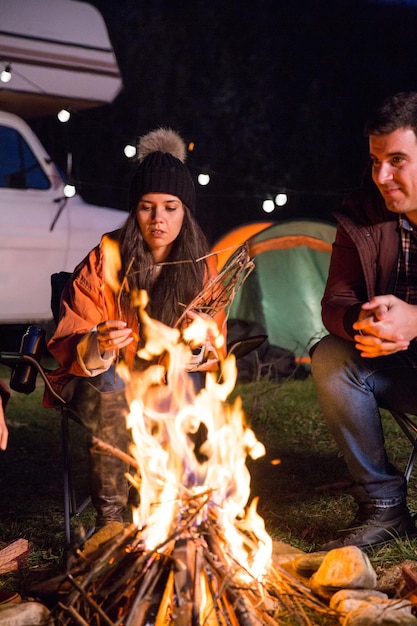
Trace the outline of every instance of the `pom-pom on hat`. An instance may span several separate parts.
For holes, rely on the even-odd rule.
[[[138,154],[139,162],[131,181],[129,198],[130,210],[136,209],[137,204],[142,196],[147,193],[158,192],[172,194],[178,197],[191,211],[195,212],[195,187],[190,172],[185,164],[186,156],[186,148],[184,140],[177,132],[169,128],[161,127],[141,137],[138,144]]]

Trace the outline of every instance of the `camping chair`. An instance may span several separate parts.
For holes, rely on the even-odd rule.
[[[412,449],[409,456],[404,474],[408,484],[412,472],[417,454],[417,422],[412,419],[408,414],[396,411],[390,411],[391,414],[412,445]]]
[[[77,504],[76,492],[73,479],[71,445],[71,431],[70,424],[74,421],[78,423],[74,415],[69,412],[65,407],[65,400],[53,391],[53,394],[58,400],[60,404],[62,447],[63,459],[64,509],[65,546],[68,550],[72,542],[71,525],[71,519],[79,516],[91,503],[91,497],[89,496]],[[59,312],[61,296],[64,288],[71,276],[71,273],[62,271],[51,275],[51,308],[55,325],[57,325],[59,320]],[[47,378],[47,383],[48,389],[51,390],[51,386]],[[92,528],[88,534],[92,534]]]
[[[227,345],[227,354],[234,354],[236,359],[237,360],[242,358],[251,352],[256,349],[267,339],[267,335],[262,334],[260,335],[255,335],[251,337],[243,338],[235,341]]]

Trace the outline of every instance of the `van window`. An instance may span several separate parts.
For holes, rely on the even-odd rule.
[[[0,125],[0,188],[33,189],[39,189],[44,190],[49,188],[49,180],[29,146],[19,132],[12,128]]]

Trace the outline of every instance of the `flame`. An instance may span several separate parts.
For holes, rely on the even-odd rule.
[[[229,355],[221,365],[221,382],[218,373],[207,373],[205,388],[196,394],[193,382],[186,369],[192,355],[189,345],[180,340],[180,332],[151,318],[145,311],[148,300],[146,291],[135,295],[135,303],[139,309],[141,330],[147,344],[137,353],[141,358],[153,362],[141,373],[128,372],[126,367],[119,366],[119,371],[126,381],[130,408],[126,426],[131,429],[133,443],[130,452],[139,469],[133,481],[140,493],[140,505],[133,510],[133,521],[139,529],[146,549],[155,550],[175,532],[180,532],[185,519],[192,516],[195,529],[213,516],[221,531],[223,548],[231,563],[237,563],[258,579],[266,573],[271,564],[272,542],[264,527],[262,518],[256,513],[256,500],[245,510],[250,496],[250,476],[246,463],[247,455],[256,458],[265,454],[265,449],[245,422],[241,399],[237,397],[233,404],[225,402],[235,386],[237,373],[234,355]],[[192,343],[191,333],[193,322],[187,329],[188,342]],[[198,337],[201,332],[201,318],[196,326]]]
[[[329,610],[282,568],[278,571],[272,564],[272,541],[257,510],[257,498],[247,505],[250,494],[250,475],[245,463],[248,455],[255,459],[263,455],[265,450],[245,421],[241,399],[228,404],[227,399],[235,387],[237,370],[234,355],[230,355],[221,363],[220,374],[207,373],[205,388],[196,393],[190,373],[195,371],[196,360],[191,350],[207,337],[214,351],[219,340],[216,327],[202,324],[199,316],[183,331],[167,327],[146,315],[147,293],[130,293],[133,303],[139,310],[141,336],[146,342],[137,354],[150,363],[142,372],[130,372],[126,364],[119,361],[117,367],[125,382],[130,409],[127,424],[132,433],[130,464],[138,469],[136,475],[126,474],[139,491],[141,504],[133,511],[133,524],[89,554],[78,551],[79,560],[64,581],[73,587],[67,598],[67,603],[59,602],[56,610],[59,623],[67,623],[69,614],[79,623],[151,624],[157,625],[198,623],[207,626],[272,623],[277,616],[296,617],[290,623],[311,623],[302,604],[324,613]],[[118,246],[108,239],[105,243],[105,280],[119,298],[126,279],[119,285],[120,259]],[[97,441],[106,451],[128,460],[125,453],[103,442]],[[200,306],[189,305],[189,310],[205,310]],[[222,307],[226,297],[221,293],[218,301]]]
[[[114,293],[118,293],[120,289],[119,272],[122,266],[119,246],[117,242],[111,239],[106,235],[104,235],[102,241],[104,261],[103,268],[103,273],[104,283],[109,285]]]

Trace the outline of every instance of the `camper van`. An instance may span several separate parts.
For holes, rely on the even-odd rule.
[[[86,204],[78,195],[67,198],[64,191],[65,182],[41,143],[24,120],[13,114],[0,111],[0,324],[47,323],[52,317],[50,306],[50,277],[52,273],[72,270],[99,241],[102,234],[117,228],[124,222],[127,214],[123,211]]]
[[[95,7],[88,3],[69,0],[43,0],[36,2],[15,0],[2,4],[2,22],[0,36],[0,334],[4,335],[6,325],[46,324],[52,319],[50,277],[53,273],[72,270],[99,241],[102,234],[118,228],[126,218],[126,212],[87,204],[77,195],[69,198],[65,191],[65,182],[58,169],[25,119],[56,115],[63,108],[76,111],[95,108],[112,102],[122,89],[122,81],[118,65],[102,15]]]

